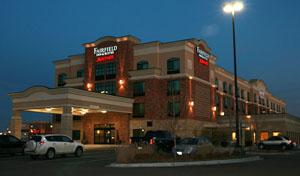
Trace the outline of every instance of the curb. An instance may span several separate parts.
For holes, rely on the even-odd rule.
[[[172,167],[191,166],[200,166],[213,165],[228,164],[241,163],[255,161],[262,160],[262,158],[258,156],[254,156],[252,157],[243,158],[237,159],[217,160],[203,161],[183,162],[173,162],[155,163],[139,163],[121,164],[113,163],[107,166],[108,167],[130,168],[141,167]]]

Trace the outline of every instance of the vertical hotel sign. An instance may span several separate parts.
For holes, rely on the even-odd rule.
[[[96,63],[107,61],[115,59],[115,54],[118,48],[117,46],[111,46],[107,47],[99,48],[94,48],[94,53],[97,58],[96,59]]]
[[[198,62],[203,65],[207,65],[206,66],[208,65],[208,60],[210,56],[210,54],[206,52],[198,47],[197,46],[196,50],[198,57]]]

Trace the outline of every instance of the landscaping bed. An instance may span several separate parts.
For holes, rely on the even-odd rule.
[[[178,156],[174,156],[174,154],[160,151],[155,145],[145,145],[141,146],[131,145],[123,146],[117,149],[117,156],[116,163],[150,163],[179,162],[202,161],[213,160],[217,160],[232,159],[241,158],[241,155],[234,152],[234,149],[232,148],[217,147],[212,145],[204,145],[199,147],[196,153],[189,155]],[[245,155],[242,157],[246,157]]]

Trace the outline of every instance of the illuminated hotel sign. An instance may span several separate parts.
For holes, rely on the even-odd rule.
[[[204,65],[208,65],[208,60],[210,55],[206,52],[202,50],[198,47],[196,48],[197,52],[197,53],[199,57],[199,63],[203,64]]]
[[[97,62],[101,62],[111,60],[113,60],[115,56],[114,55],[117,50],[118,47],[116,46],[108,46],[110,47],[98,48],[94,48],[94,54],[97,56],[96,61]]]

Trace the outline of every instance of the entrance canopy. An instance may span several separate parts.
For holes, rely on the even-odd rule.
[[[35,86],[37,87],[32,87],[22,92],[15,93],[11,93],[8,95],[12,97],[13,111],[10,124],[10,129],[13,134],[18,137],[22,136],[21,135],[21,127],[22,123],[21,112],[25,111],[30,112],[34,112],[56,114],[62,114],[60,133],[72,136],[72,115],[84,115],[88,113],[99,113],[114,112],[125,113],[129,114],[132,113],[133,99],[103,94],[72,88],[65,87],[61,88],[50,88],[39,86]]]
[[[86,113],[90,113],[105,112],[109,111],[127,113],[132,113],[132,109],[133,99],[121,97],[114,96],[92,92],[71,88],[50,88],[44,87],[38,86],[40,87],[32,87],[22,92],[8,94],[12,97],[13,109],[15,111],[24,111],[46,113],[63,114],[63,107],[67,106],[72,107],[72,115],[82,115]]]

